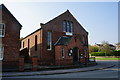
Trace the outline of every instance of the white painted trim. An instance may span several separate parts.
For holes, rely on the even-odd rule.
[[[72,37],[73,33],[67,32],[66,32],[66,35],[71,35]]]
[[[56,45],[59,41],[61,38],[60,36],[59,38],[55,44],[53,45]]]

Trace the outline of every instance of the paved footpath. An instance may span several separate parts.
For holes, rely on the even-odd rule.
[[[104,69],[114,67],[115,66],[114,62],[109,62],[109,63],[106,61],[97,61],[97,65],[95,66],[81,68],[69,69],[55,70],[39,71],[31,72],[33,71],[29,72],[4,72],[2,73],[2,77],[8,77],[21,76],[27,76],[40,75],[47,75],[60,74],[70,73],[81,72],[91,71]]]

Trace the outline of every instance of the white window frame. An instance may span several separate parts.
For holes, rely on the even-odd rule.
[[[0,60],[3,60],[4,52],[4,46],[0,44]]]
[[[50,48],[47,48],[48,51],[52,50],[52,32],[50,31],[48,31],[47,34],[47,47],[49,43],[50,44]],[[49,35],[48,34],[49,32],[51,34]],[[48,38],[49,38],[50,41],[48,41]],[[48,37],[48,36],[49,36],[49,37]]]
[[[4,35],[0,34],[0,37],[5,37],[5,24],[4,23],[0,23],[0,25],[3,25],[2,29],[0,28],[1,33],[4,33],[2,34]],[[3,29],[4,26],[4,31]]]

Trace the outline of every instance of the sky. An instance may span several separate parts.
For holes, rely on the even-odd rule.
[[[78,21],[89,33],[88,37],[89,43],[89,44],[93,45],[96,43],[100,43],[103,41],[107,41],[112,44],[114,44],[118,42],[118,3],[116,2],[18,2],[20,3],[14,2],[6,2],[4,4],[16,18],[21,24],[23,26],[21,30],[21,37],[24,37],[31,33],[37,29],[40,28],[40,23],[45,23],[59,15],[66,11],[68,9]]]

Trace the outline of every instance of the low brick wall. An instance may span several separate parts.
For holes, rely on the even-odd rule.
[[[19,71],[24,71],[24,57],[20,57],[19,60]]]
[[[65,60],[56,60],[55,65],[68,65],[73,64],[73,60],[71,59],[67,59]]]
[[[36,57],[32,57],[32,71],[37,71],[38,69],[38,58]]]
[[[41,66],[48,65],[55,65],[54,61],[52,60],[38,60],[38,65],[43,65]]]

